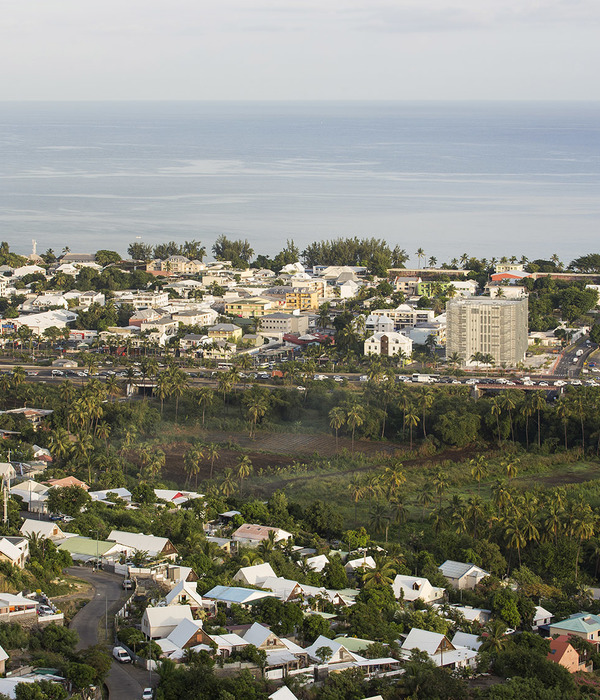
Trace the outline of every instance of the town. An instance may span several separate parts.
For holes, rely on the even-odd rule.
[[[211,248],[212,262],[201,242],[130,243],[126,258],[116,251],[43,253],[18,254],[0,243],[0,472],[3,494],[0,558],[0,698],[44,698],[318,700],[420,698],[600,698],[600,391],[600,253],[574,259],[509,257],[481,259],[464,254],[443,264],[420,248],[412,253],[418,264],[408,269],[409,253],[375,238],[318,241],[301,251],[290,240],[274,258],[254,252],[248,242],[219,236]]]

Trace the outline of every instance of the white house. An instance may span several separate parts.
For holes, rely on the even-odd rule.
[[[440,572],[447,578],[452,587],[460,590],[463,589],[473,590],[478,583],[484,578],[490,575],[489,573],[474,564],[459,562],[451,560],[446,560],[439,568]]]
[[[259,586],[268,578],[277,576],[269,563],[264,563],[253,566],[243,567],[234,575],[233,580],[246,585]]]
[[[354,573],[359,570],[364,568],[372,569],[376,567],[375,560],[370,556],[364,556],[356,559],[350,560],[345,564],[345,568],[346,572],[350,573]]]
[[[40,520],[25,519],[20,529],[21,534],[26,537],[35,534],[40,538],[46,538],[55,541],[66,539],[66,535],[55,522],[42,521]]]
[[[115,542],[125,548],[128,554],[134,554],[137,552],[145,552],[151,558],[159,557],[175,559],[177,556],[177,551],[168,538],[116,530],[112,530],[106,540]]]
[[[454,669],[474,665],[477,653],[469,648],[455,645],[447,639],[445,635],[416,628],[412,628],[407,636],[401,647],[403,655],[408,658],[412,650],[417,649],[427,653],[430,659],[438,666],[449,667]]]
[[[167,637],[185,619],[192,621],[193,617],[190,605],[171,605],[173,606],[155,607],[148,606],[143,614],[141,622],[141,631],[148,639],[155,639]]]
[[[427,578],[397,575],[392,584],[393,591],[396,598],[411,602],[419,599],[426,603],[431,603],[439,600],[443,598],[445,594],[445,589],[432,586]]]
[[[385,315],[375,315],[371,314],[366,318],[365,325],[365,329],[367,332],[378,333],[389,333],[394,331],[394,321]]]
[[[550,625],[554,615],[540,606],[536,606],[536,607],[532,623],[532,629],[536,630],[542,625]]]
[[[249,589],[241,587],[233,587],[218,585],[213,588],[204,595],[202,598],[224,603],[229,607],[233,604],[237,604],[245,607],[259,600],[269,597],[278,597],[273,593],[268,591],[262,590]]]
[[[28,540],[23,537],[2,537],[0,540],[0,560],[7,561],[18,568],[23,569],[28,558],[29,552]]]
[[[386,332],[384,333],[378,332],[365,339],[364,344],[364,355],[381,355],[391,357],[402,351],[408,357],[412,352],[412,340],[403,334],[396,332]]]
[[[180,580],[166,596],[165,601],[168,606],[177,605],[189,605],[193,611],[203,607],[203,598],[197,590],[197,583]]]

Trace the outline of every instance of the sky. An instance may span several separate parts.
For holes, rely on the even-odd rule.
[[[600,100],[600,85],[596,73],[600,60],[600,2],[596,0],[0,0],[0,100],[415,100]]]

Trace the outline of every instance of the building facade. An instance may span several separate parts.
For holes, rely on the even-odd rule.
[[[450,357],[453,353],[457,353],[465,363],[469,363],[475,354],[491,355],[496,365],[514,366],[524,360],[528,345],[528,299],[506,300],[477,297],[454,299],[448,301],[446,309],[447,329],[446,357]]]

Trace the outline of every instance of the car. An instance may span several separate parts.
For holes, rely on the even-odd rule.
[[[305,390],[307,389],[303,386],[297,386],[296,389],[301,392],[307,391]]]
[[[33,370],[29,370],[28,372],[27,370],[27,375],[30,376],[36,376],[40,373],[37,371]]]
[[[547,387],[548,385],[548,383],[544,381],[540,381],[538,385],[539,386],[543,386]]]
[[[128,590],[133,589],[135,586],[134,582],[130,579],[124,579],[123,583],[122,584],[123,589]]]
[[[150,687],[148,687],[143,690],[142,696],[142,700],[153,700],[153,689]]]
[[[64,372],[61,370],[53,369],[52,372],[52,376],[64,376]]]
[[[366,375],[362,375],[359,377],[359,381],[362,382],[367,382],[368,380],[368,376]]]
[[[41,605],[38,605],[38,614],[41,615],[49,615],[54,614],[54,610],[49,606],[43,604],[39,604]]]
[[[64,514],[60,514],[60,519],[61,517],[62,522],[67,523],[74,521],[75,519],[74,517]]]
[[[50,514],[49,519],[51,521],[56,522],[61,521],[63,520],[63,516],[60,514]]]
[[[115,646],[112,653],[114,658],[121,663],[132,663],[132,659],[128,652],[124,648],[120,646]]]
[[[343,382],[344,380],[341,376],[337,375],[333,377],[334,381],[339,382]]]

